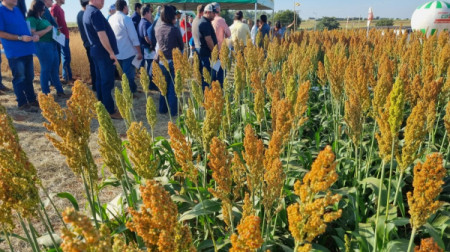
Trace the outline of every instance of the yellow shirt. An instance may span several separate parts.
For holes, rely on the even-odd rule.
[[[238,20],[235,20],[233,24],[230,28],[231,32],[231,39],[233,42],[237,40],[240,40],[244,42],[244,45],[246,45],[247,39],[247,37],[250,37],[250,30],[248,25]]]

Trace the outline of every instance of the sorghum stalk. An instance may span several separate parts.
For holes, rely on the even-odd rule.
[[[34,242],[34,241],[30,235],[30,234],[22,217],[19,212],[17,214],[19,218],[20,223],[27,237],[27,240],[31,247],[34,252],[40,252],[38,244]]]
[[[43,223],[46,230],[49,235],[54,247],[57,248],[58,246],[53,236],[53,232],[54,231],[50,230],[49,226],[47,226],[47,224],[40,210],[38,209],[37,211],[40,218]]]
[[[12,252],[14,252],[14,249],[9,238],[9,232],[7,231],[6,230],[3,224],[2,225],[2,230],[4,234],[8,244],[11,251]]]

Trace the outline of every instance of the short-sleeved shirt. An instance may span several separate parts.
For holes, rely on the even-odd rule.
[[[69,31],[66,23],[64,10],[57,4],[56,3],[52,6],[51,11],[52,16],[56,18],[56,21],[60,29],[60,32],[65,35],[65,36],[68,40],[69,36]]]
[[[264,36],[269,36],[270,30],[270,26],[266,23],[264,23],[260,30],[261,34],[261,39],[263,39],[266,37]]]
[[[49,26],[51,26],[50,22],[49,21],[45,19],[32,17],[28,17],[27,20],[29,22],[31,30],[40,31],[45,29]],[[50,30],[50,31],[40,37],[39,42],[51,42],[53,41],[52,34],[52,30]]]
[[[196,48],[198,50],[199,50],[200,57],[210,57],[211,55],[211,51],[208,46],[206,42],[205,37],[211,36],[214,45],[217,45],[217,40],[215,32],[210,20],[209,20],[204,17],[203,17],[197,22],[198,26],[197,28],[193,27],[193,30],[198,30],[198,41],[199,42],[195,41]]]
[[[92,5],[87,5],[85,12],[83,16],[83,22],[90,45],[90,53],[92,57],[105,57],[109,58],[109,54],[103,46],[99,38],[97,33],[103,31],[105,32],[109,40],[112,49],[115,54],[119,53],[116,40],[115,35],[110,25],[99,9]]]
[[[152,23],[147,20],[146,18],[142,18],[139,24],[138,29],[138,34],[140,42],[141,45],[145,48],[150,48],[150,44],[145,40],[145,37],[149,37],[147,33],[147,31],[150,27]]]
[[[247,39],[247,37],[250,37],[250,31],[248,25],[243,23],[242,21],[236,20],[235,21],[231,28],[230,26],[231,32],[231,38],[233,42],[237,40],[239,41],[243,41],[244,45],[246,45]]]
[[[87,37],[85,29],[83,24],[83,20],[84,10],[82,10],[78,12],[77,17],[77,23],[83,44],[85,48],[89,47],[89,41]]]
[[[22,13],[19,8],[15,7],[11,10],[4,6],[0,4],[0,31],[20,36],[25,35],[31,36],[28,26]],[[33,42],[26,42],[13,40],[1,39],[1,40],[4,50],[5,50],[5,54],[8,59],[31,55],[35,52],[35,47]]]

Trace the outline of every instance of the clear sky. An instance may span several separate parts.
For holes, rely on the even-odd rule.
[[[299,2],[301,5],[298,11],[302,19],[307,19],[310,17],[321,17],[325,16],[346,17],[360,17],[358,16],[367,17],[368,7],[372,7],[374,12],[374,16],[394,18],[410,18],[415,8],[428,1],[426,0],[296,0],[275,0],[275,11],[289,9],[293,10],[294,2]],[[66,0],[66,4],[62,6],[66,14],[66,22],[76,22],[76,16],[80,8],[79,0]],[[115,0],[105,0],[105,7],[101,10],[106,14],[108,6],[109,6],[115,2]],[[26,0],[27,7],[30,6],[31,0]]]

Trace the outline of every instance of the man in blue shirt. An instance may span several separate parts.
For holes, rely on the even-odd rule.
[[[153,60],[151,53],[154,50],[155,46],[152,42],[148,33],[147,33],[152,24],[151,21],[151,16],[153,11],[150,5],[146,5],[141,10],[141,20],[138,27],[138,34],[141,46],[141,50],[144,56],[144,60],[147,65],[146,69],[149,74],[150,81],[149,86],[149,90],[158,90],[156,86],[152,81],[152,76],[150,72],[151,67]]]
[[[18,0],[3,0],[2,4],[0,7],[0,36],[13,77],[12,83],[17,100],[19,109],[29,112],[37,112],[38,103],[36,97],[33,86],[34,73],[33,58],[33,53],[35,53],[35,49],[33,41],[36,42],[40,39],[38,35],[32,36],[22,13],[16,6]]]
[[[109,113],[112,119],[122,119],[122,118],[119,112],[115,110],[114,103],[111,92],[114,87],[114,73],[115,69],[114,64],[118,64],[116,56],[118,53],[117,42],[113,31],[107,20],[100,11],[104,4],[104,0],[90,0],[83,15],[83,23],[89,42],[90,50],[90,54],[94,61],[96,77],[96,87],[98,100],[101,101]]]
[[[89,43],[83,23],[83,16],[87,6],[89,2],[89,0],[80,0],[80,5],[81,3],[82,8],[77,15],[77,23],[83,44],[85,48],[87,56],[89,63],[91,79],[92,86],[92,90],[96,92],[95,79],[95,66],[89,51],[90,51],[89,47],[90,47]],[[45,0],[48,1],[53,1],[51,0]]]

